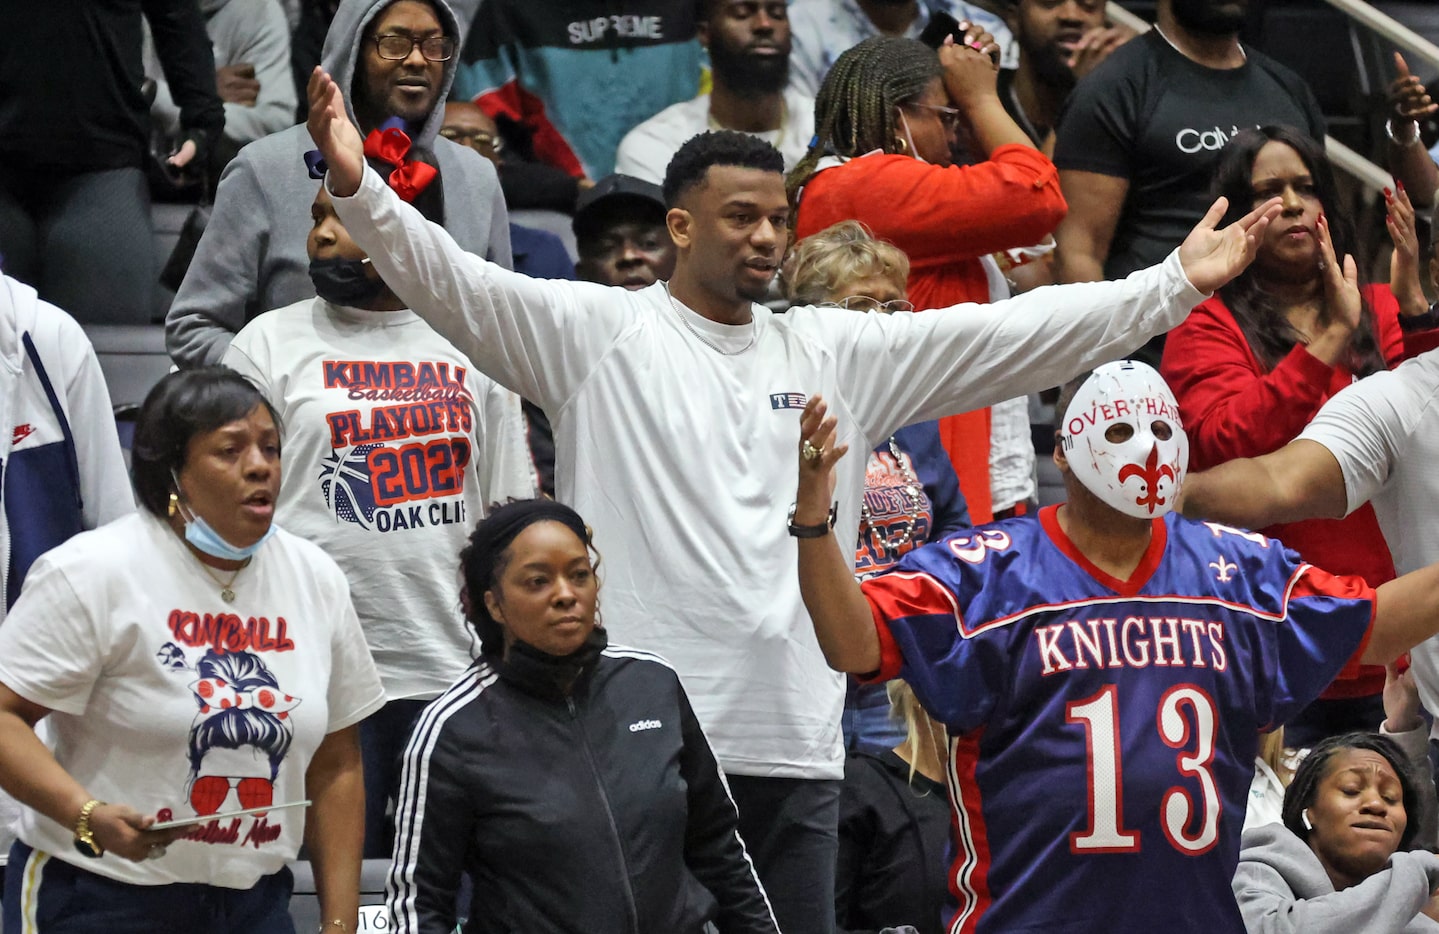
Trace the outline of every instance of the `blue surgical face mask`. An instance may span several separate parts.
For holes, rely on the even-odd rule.
[[[276,531],[273,522],[258,540],[252,544],[243,548],[234,546],[224,539],[200,516],[184,505],[182,501],[177,500],[185,527],[184,538],[191,546],[205,554],[218,559],[232,561],[243,561],[252,557]],[[175,483],[177,492],[180,484],[176,476]]]

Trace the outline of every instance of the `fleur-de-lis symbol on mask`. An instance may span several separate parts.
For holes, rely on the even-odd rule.
[[[1136,498],[1136,504],[1147,507],[1152,514],[1156,507],[1164,505],[1167,501],[1159,495],[1159,482],[1166,477],[1172,482],[1176,479],[1174,469],[1168,464],[1160,465],[1157,444],[1152,449],[1144,467],[1133,464],[1123,467],[1117,475],[1121,485],[1131,477],[1138,477],[1146,484],[1142,495]]]

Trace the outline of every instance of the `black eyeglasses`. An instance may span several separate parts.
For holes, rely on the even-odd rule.
[[[926,109],[935,112],[947,132],[953,132],[958,127],[962,112],[956,108],[940,105],[927,104],[918,102],[909,102],[903,106]]]
[[[455,40],[445,36],[433,36],[419,39],[397,34],[374,36],[379,56],[383,59],[394,61],[406,59],[417,45],[426,60],[433,62],[443,62],[452,59],[455,49]]]

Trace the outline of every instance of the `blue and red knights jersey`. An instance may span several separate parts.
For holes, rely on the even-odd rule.
[[[1282,723],[1319,695],[1366,643],[1375,603],[1372,589],[1361,578],[1332,576],[1258,534],[1170,515],[1154,521],[1152,545],[1129,581],[1114,579],[1087,561],[1062,533],[1052,506],[1034,520],[1014,520],[957,534],[907,555],[896,570],[862,585],[876,619],[884,659],[877,680],[901,675],[951,735],[949,775],[956,857],[948,881],[958,907],[949,932],[1244,934],[1231,888],[1259,732]]]

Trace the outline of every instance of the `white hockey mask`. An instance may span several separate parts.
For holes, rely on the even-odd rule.
[[[1067,462],[1081,484],[1103,502],[1122,513],[1137,518],[1156,518],[1172,510],[1187,468],[1189,447],[1173,392],[1155,370],[1143,362],[1125,360],[1098,366],[1077,392],[1064,414],[1060,435]]]

